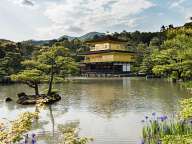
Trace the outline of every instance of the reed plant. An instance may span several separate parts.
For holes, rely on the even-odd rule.
[[[192,98],[188,99],[185,99],[180,102],[181,106],[181,110],[176,117],[169,117],[165,115],[161,116],[157,116],[156,113],[152,113],[150,116],[146,116],[144,120],[142,120],[143,124],[144,124],[142,134],[142,139],[143,137],[141,144],[192,144]]]

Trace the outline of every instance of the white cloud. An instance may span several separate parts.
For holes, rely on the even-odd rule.
[[[192,13],[191,6],[189,5],[190,6],[186,6],[186,2],[187,3],[189,4],[189,1],[185,0],[170,0],[170,4],[169,2],[170,6],[170,8],[175,9],[182,14],[185,19],[185,22],[189,22],[190,21],[191,13]]]
[[[170,7],[172,8],[176,7],[180,7],[181,4],[187,0],[171,0]]]
[[[145,10],[155,5],[148,0],[67,0],[57,3],[49,3],[45,10],[44,14],[52,23],[52,25],[48,27],[37,28],[39,38],[45,38],[54,37],[60,34],[60,33],[65,34],[69,34],[73,35],[85,33],[91,31],[105,31],[113,27],[118,26],[122,26],[135,27],[137,19],[140,17],[136,15]]]
[[[16,4],[19,4],[21,6],[26,6],[33,7],[35,5],[34,1],[30,0],[8,0]]]
[[[23,5],[30,6],[34,6],[34,3],[32,1],[28,0],[23,0],[22,3]]]

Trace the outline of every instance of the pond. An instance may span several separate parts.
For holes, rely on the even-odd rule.
[[[57,84],[53,87],[57,88],[62,96],[62,100],[51,106],[51,109],[47,108],[41,111],[39,124],[35,127],[33,131],[42,135],[41,136],[39,142],[41,144],[49,144],[56,143],[57,138],[52,133],[57,131],[57,125],[75,121],[79,123],[80,133],[81,136],[86,136],[94,138],[93,144],[135,144],[140,143],[142,127],[142,121],[146,115],[151,115],[152,111],[159,114],[174,115],[174,113],[178,111],[179,105],[178,101],[183,98],[189,97],[189,94],[183,89],[179,87],[179,85],[166,82],[162,80],[146,80],[143,78],[112,78],[90,79],[82,79],[84,78],[69,83]],[[24,106],[18,105],[13,102],[9,103],[4,102],[5,97],[8,96],[16,100],[16,94],[22,91],[32,94],[33,90],[22,84],[13,84],[15,85],[0,86],[0,118],[6,118],[9,120],[14,119],[20,113],[26,111],[34,111],[34,106]],[[44,86],[40,87],[43,91]]]

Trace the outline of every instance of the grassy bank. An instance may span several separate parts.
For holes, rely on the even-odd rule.
[[[181,83],[181,86],[185,88],[192,94],[192,81],[189,81]]]

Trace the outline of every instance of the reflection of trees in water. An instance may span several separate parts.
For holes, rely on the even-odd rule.
[[[51,105],[49,105],[50,115],[50,117],[52,125],[52,131],[44,133],[44,134],[39,136],[38,139],[39,141],[43,140],[43,141],[47,143],[45,144],[55,144],[62,143],[63,141],[63,129],[73,128],[75,129],[79,129],[79,122],[78,120],[70,122],[63,124],[59,124],[57,127],[57,129],[55,129],[55,123],[53,114]]]
[[[47,106],[48,110],[47,117],[51,118],[50,119],[48,123],[45,124],[52,126],[51,127],[51,129],[50,129],[41,135],[39,136],[39,140],[47,141],[45,142],[48,144],[57,144],[58,140],[59,133],[57,129],[57,128],[54,127],[58,125],[56,124],[55,123],[55,117],[58,117],[66,113],[68,109],[63,110],[59,111],[58,108],[55,107],[56,104],[51,105],[51,104]],[[53,113],[54,111],[54,115]]]
[[[121,80],[114,80],[98,81],[82,83],[68,85],[70,89],[73,86],[77,92],[71,94],[71,100],[78,102],[78,107],[84,106],[88,107],[88,110],[98,115],[105,116],[109,118],[116,114],[123,113],[134,110],[135,111],[149,111],[154,110],[171,112],[177,108],[177,104],[179,97],[187,94],[176,88],[176,86],[166,82],[159,80],[151,80],[139,79],[125,78]]]
[[[72,83],[59,86],[63,89],[62,92],[65,97],[61,99],[63,104],[78,109],[85,108],[94,113],[97,113],[97,115],[105,116],[109,118],[117,114],[121,113],[125,113],[128,111],[148,111],[155,110],[172,112],[173,110],[177,109],[177,105],[172,103],[177,103],[180,96],[187,94],[176,86],[161,80],[149,80],[134,78],[122,78],[124,79],[96,80],[89,80],[77,83]]]
[[[160,110],[163,112],[172,112],[178,109],[178,100],[182,98],[182,97],[186,95],[186,91],[182,90],[178,87],[178,85],[170,83],[169,82],[158,79],[152,79],[150,80],[137,80],[131,81],[131,89],[133,90],[135,97],[135,99],[143,98],[143,102],[141,101],[143,103],[143,107],[147,109],[145,110]]]
[[[52,134],[53,140],[52,138],[53,142],[54,144],[55,134],[54,136],[55,130],[55,123],[53,114],[52,107],[51,105],[48,106],[50,113],[50,117],[52,125]]]
[[[47,120],[40,121],[38,120],[37,122],[33,124],[33,126],[32,130],[38,130],[36,129],[42,130],[44,126],[49,124],[49,121]]]
[[[123,113],[125,113],[127,110],[127,106],[128,106],[124,96],[125,96],[122,90],[123,86],[123,85],[122,81],[118,81],[120,80],[116,81],[108,81],[107,83],[103,82],[94,84],[91,84],[87,86],[88,91],[86,91],[86,93],[88,100],[89,104],[88,106],[88,110],[92,112],[97,113],[97,115],[103,116],[109,118],[110,118],[116,114]]]
[[[96,112],[100,114],[104,113],[105,116],[106,114],[109,118],[111,114],[111,112],[118,111],[119,107],[123,106],[125,103],[120,99],[118,99],[118,92],[114,87],[118,89],[122,89],[122,80],[117,79],[119,80],[113,81],[115,80],[104,80],[93,82],[95,81],[86,81],[78,83],[73,83],[62,85],[57,85],[58,88],[63,88],[62,93],[63,96],[61,102],[62,106],[71,106],[76,109],[80,109],[88,106],[88,110],[91,110],[92,112]]]
[[[48,105],[47,107],[49,111],[49,114],[50,120],[48,123],[46,120],[46,123],[43,123],[47,125],[51,123],[51,129],[48,131],[44,131],[42,134],[42,132],[38,134],[38,141],[44,140],[42,141],[46,140],[47,144],[55,144],[55,123],[52,107],[52,105]],[[39,123],[41,126],[41,130],[42,130],[44,125],[42,125]]]

